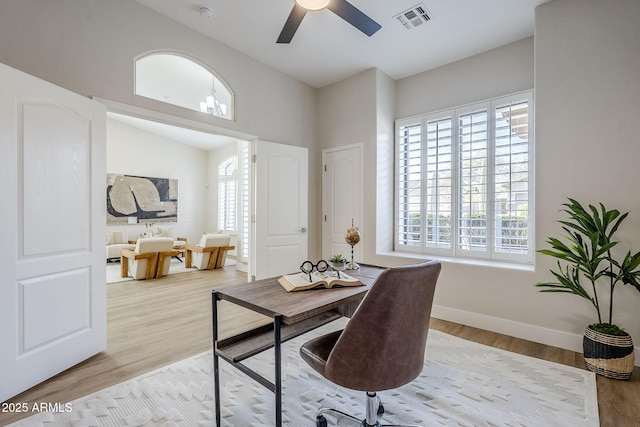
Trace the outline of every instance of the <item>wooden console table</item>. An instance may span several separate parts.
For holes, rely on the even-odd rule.
[[[212,292],[214,383],[216,414],[216,426],[221,426],[219,363],[220,357],[271,391],[275,394],[275,426],[281,427],[282,419],[281,344],[286,341],[344,316],[350,316],[375,280],[384,269],[380,267],[360,265],[360,270],[347,270],[348,274],[361,280],[366,286],[311,290],[287,293],[277,281],[277,277],[251,282],[234,287]],[[222,340],[218,340],[218,315],[217,302],[221,300],[225,300],[272,318],[274,323]],[[241,363],[246,359],[273,347],[275,352],[275,384]]]

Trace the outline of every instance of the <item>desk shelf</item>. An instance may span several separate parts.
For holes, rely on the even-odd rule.
[[[217,341],[216,346],[216,353],[225,359],[234,362],[239,362],[253,356],[274,346],[274,332],[273,325],[266,325],[261,327],[248,331],[226,339]],[[296,337],[339,318],[342,317],[338,311],[333,310],[324,312],[291,325],[284,325],[281,329],[281,343]]]

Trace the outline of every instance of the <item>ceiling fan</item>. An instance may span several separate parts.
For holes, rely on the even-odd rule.
[[[368,36],[372,35],[380,29],[381,25],[376,22],[346,0],[295,0],[294,6],[278,38],[277,43],[290,43],[293,37],[307,12],[321,10],[327,8]]]

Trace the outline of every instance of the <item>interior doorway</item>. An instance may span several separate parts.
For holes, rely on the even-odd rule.
[[[363,149],[361,144],[352,144],[323,150],[323,209],[324,213],[323,222],[323,257],[327,259],[338,254],[350,260],[352,248],[345,242],[345,233],[348,228],[353,227],[361,230],[363,226],[363,206],[362,163]],[[353,247],[353,256],[355,261],[362,260],[362,244]]]
[[[227,181],[225,189],[234,188],[234,197],[225,199],[228,204],[231,199],[235,205],[231,208],[227,205],[227,212],[237,216],[235,220],[236,228],[230,227],[228,217],[222,231],[232,235],[232,244],[236,249],[228,254],[227,259],[235,261],[237,271],[250,272],[250,216],[251,142],[255,136],[230,131],[212,126],[137,108],[99,100],[107,105],[107,172],[156,177],[178,178],[179,199],[178,222],[156,225],[160,227],[174,227],[181,237],[186,237],[189,243],[197,244],[203,233],[221,231],[218,220],[219,210],[219,166],[230,154],[236,157],[236,170],[231,177],[238,182],[232,187]],[[124,225],[128,232],[129,239],[134,239],[145,232],[145,224]],[[117,138],[126,140],[113,143]],[[156,134],[158,141],[151,141]]]

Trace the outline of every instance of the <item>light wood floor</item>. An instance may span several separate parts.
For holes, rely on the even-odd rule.
[[[211,289],[237,285],[246,280],[246,275],[235,271],[233,267],[227,267],[222,270],[184,273],[148,281],[131,281],[107,285],[108,307],[108,346],[107,350],[37,386],[9,400],[9,402],[28,403],[30,408],[34,403],[66,403],[101,389],[207,350],[211,349]],[[620,381],[597,377],[597,384],[601,427],[640,427],[640,367],[636,369],[630,381]],[[432,319],[431,327],[456,336],[498,348],[584,369],[584,362],[581,354],[436,319]],[[222,338],[267,321],[264,317],[227,303],[220,308]],[[0,413],[0,425],[6,425],[30,414]]]

